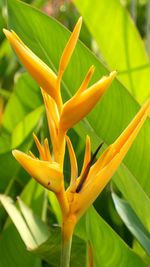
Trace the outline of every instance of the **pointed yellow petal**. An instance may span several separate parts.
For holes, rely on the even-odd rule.
[[[42,90],[41,89],[43,97],[46,109],[46,111],[50,133],[53,148],[54,158],[56,162],[58,162],[63,168],[63,163],[65,151],[65,134],[59,130],[59,122],[60,118],[57,106],[54,100]]]
[[[41,60],[23,43],[17,35],[16,33],[3,29],[5,30],[3,30],[7,38],[17,54],[22,63],[31,75],[44,90],[56,100],[58,96],[57,97],[56,86],[56,82],[57,78],[54,72]]]
[[[81,190],[86,179],[87,179],[89,171],[90,171],[91,163],[91,149],[90,140],[89,136],[87,136],[86,141],[86,148],[85,150],[84,161],[82,169],[80,176],[77,180],[78,185],[76,187],[76,191],[78,194]]]
[[[38,150],[40,155],[43,160],[45,160],[45,155],[43,146],[41,145],[36,135],[33,133],[33,137]]]
[[[86,146],[85,150],[84,159],[82,170],[80,176],[81,178],[83,174],[85,170],[85,169],[89,163],[91,159],[91,147],[90,138],[87,134],[86,142]]]
[[[59,115],[58,110],[56,104],[54,100],[42,90],[41,90],[43,97],[44,102],[46,110],[47,119],[48,121],[48,125],[50,133],[52,145],[53,147],[53,151],[55,160],[56,160],[59,149],[58,138],[58,133]]]
[[[76,182],[78,175],[78,169],[77,162],[74,150],[71,142],[69,137],[67,135],[66,138],[69,154],[71,166],[71,176],[70,187],[70,191],[73,192],[76,190]]]
[[[72,212],[76,212],[77,209],[79,218],[84,212],[93,202],[109,181],[127,153],[138,133],[143,124],[147,117],[150,111],[150,98],[143,106],[129,125],[120,136],[102,155],[99,159],[92,167],[82,189],[79,194],[76,194],[74,200],[74,206],[72,206]]]
[[[87,87],[92,77],[95,70],[95,67],[92,65],[89,70],[86,76],[81,85],[79,89],[75,95],[74,98],[79,96]]]
[[[65,103],[62,112],[60,120],[60,127],[62,131],[66,131],[78,122],[90,112],[94,107],[110,85],[116,75],[116,71],[112,71],[108,77],[104,77],[99,81],[86,90],[77,96],[79,97],[73,97],[68,101]]]
[[[24,153],[17,150],[13,150],[13,155],[16,159],[30,175],[42,185],[46,188],[50,190],[58,193],[60,190],[63,180],[63,175],[59,168],[59,165],[55,163],[50,163],[46,161],[42,161],[37,159],[35,159],[29,156]]]
[[[58,77],[59,82],[64,72],[67,67],[71,57],[76,45],[79,35],[82,23],[82,17],[80,17],[76,24],[74,29],[65,48],[61,57],[59,66]]]
[[[45,157],[47,161],[52,162],[52,160],[49,147],[48,141],[47,137],[45,140],[44,138],[44,147],[45,153]]]
[[[58,109],[56,104],[52,97],[51,97],[41,89],[41,91],[43,98],[46,110],[47,118],[49,124],[51,124],[51,120],[53,120],[57,128],[58,128],[59,120],[60,116],[59,115]]]

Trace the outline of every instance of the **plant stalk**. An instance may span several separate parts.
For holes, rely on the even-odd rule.
[[[72,235],[71,238],[69,240],[65,240],[65,237],[62,233],[62,240],[61,255],[61,267],[69,267],[70,265],[70,259],[71,251],[72,239]]]
[[[62,237],[61,254],[61,267],[69,267],[70,265],[70,259],[71,251],[72,239],[74,228],[76,223],[76,219],[75,216],[71,215],[63,218],[62,229]]]

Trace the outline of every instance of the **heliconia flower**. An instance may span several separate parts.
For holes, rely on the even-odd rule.
[[[57,105],[58,112],[61,114],[60,130],[66,130],[70,128],[80,120],[88,114],[102,96],[111,83],[115,76],[117,72],[112,72],[109,77],[104,77],[89,88],[87,89],[88,84],[91,78],[94,71],[94,67],[92,66],[89,71],[77,93],[63,106],[60,90],[60,82],[65,71],[68,65],[76,45],[79,36],[82,23],[82,17],[80,17],[76,24],[74,29],[68,41],[66,46],[60,59],[59,67],[57,75],[39,58],[28,48],[14,31],[10,31],[5,29],[3,30],[7,38],[23,64],[28,71],[31,75],[45,92],[54,99]],[[80,112],[75,116],[76,111],[79,111],[80,108]],[[73,117],[69,117],[71,112]],[[81,105],[82,107],[82,113],[81,110]]]
[[[54,162],[45,161],[34,158],[31,156],[27,155],[24,153],[17,150],[13,150],[13,155],[16,159],[23,167],[35,180],[46,188],[56,193],[60,192],[61,187],[64,179],[63,174],[58,163]]]
[[[94,65],[90,68],[77,93],[68,101],[64,105],[61,97],[60,86],[62,77],[68,65],[76,45],[79,36],[82,23],[82,18],[80,17],[76,24],[74,29],[65,47],[62,55],[60,59],[59,67],[57,75],[39,58],[28,48],[18,36],[15,32],[4,29],[4,33],[14,49],[21,61],[25,67],[40,86],[43,97],[46,110],[47,118],[53,149],[54,160],[59,164],[61,169],[63,169],[63,164],[65,152],[65,137],[67,130],[73,126],[88,114],[94,107],[103,95],[111,83],[117,73],[112,71],[108,77],[104,77],[100,80],[88,88],[87,88],[91,78],[94,72]],[[42,154],[43,149],[39,144],[38,148]],[[46,159],[41,155],[44,161]]]

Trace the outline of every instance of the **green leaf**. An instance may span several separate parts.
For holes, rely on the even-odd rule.
[[[145,250],[150,257],[150,235],[149,233],[139,219],[136,214],[130,206],[128,202],[120,198],[114,193],[112,193],[112,196],[115,206],[116,209],[121,218],[127,227],[131,232],[134,236],[139,242]]]
[[[45,206],[45,194],[46,196],[48,195],[44,193],[46,192],[47,193],[45,189],[45,188],[38,183],[32,178],[31,178],[27,185],[24,188],[20,196],[22,201],[33,210],[35,214],[39,216],[40,218],[45,220],[45,208],[47,211],[47,208]]]
[[[0,200],[2,204],[8,213],[11,219],[15,225],[18,231],[26,246],[30,251],[44,259],[52,265],[50,266],[55,266],[55,267],[59,266],[60,259],[61,243],[61,233],[60,228],[56,227],[51,227],[49,232],[48,227],[43,223],[19,198],[19,206],[21,210],[21,214],[17,208],[14,202],[11,198],[4,195],[0,195]],[[73,244],[71,258],[71,267],[80,266],[85,266],[86,254],[86,245],[85,241],[74,235]],[[80,262],[78,261],[78,257],[80,258]]]
[[[44,109],[42,105],[41,107],[38,108],[26,115],[26,117],[16,126],[12,132],[12,139],[11,144],[13,149],[14,148],[20,145],[25,138],[31,133],[35,126],[36,125],[37,125],[40,119]],[[32,134],[31,137],[32,139]]]
[[[50,233],[48,228],[39,218],[32,210],[28,208],[20,198],[18,198],[18,202],[19,206],[20,209],[24,219],[34,238],[35,241],[36,239],[36,244],[39,245],[44,242],[48,239]]]
[[[15,179],[17,173],[20,168],[20,166],[17,161],[16,161],[12,155],[12,150],[9,149],[7,152],[4,152],[0,154],[0,163],[1,161],[0,168],[0,188],[1,192],[4,192],[9,184],[10,182],[11,184],[11,179]],[[16,148],[22,151],[26,151],[29,150],[32,144],[31,136],[28,136],[20,146]],[[33,129],[32,130],[33,132]]]
[[[41,94],[39,88],[35,82],[33,80],[27,73],[20,74],[14,86],[14,91],[11,97],[6,106],[3,119],[3,128],[8,131],[7,132],[11,133],[14,129],[25,117],[28,114],[34,110],[42,105],[42,101]],[[10,118],[11,115],[11,120]]]
[[[58,200],[57,200],[56,196],[53,192],[49,192],[48,194],[48,198],[50,203],[52,207],[52,211],[53,210],[56,217],[58,223],[62,222],[61,221],[61,211]]]
[[[38,87],[28,74],[22,74],[17,81],[14,87],[14,91],[11,97],[6,106],[3,119],[3,124],[0,130],[0,145],[1,143],[0,158],[1,163],[0,166],[0,191],[4,192],[11,178],[15,176],[20,167],[12,155],[12,149],[16,148],[16,147],[20,150],[26,151],[31,148],[32,142],[32,137],[31,133],[36,129],[43,112],[42,102],[39,88]]]
[[[26,267],[41,267],[41,261],[37,257],[33,255],[28,251],[26,249],[24,244],[20,237],[18,232],[13,224],[9,224],[1,234],[0,245],[0,267]]]
[[[128,266],[133,267],[137,266],[142,267],[146,266],[139,256],[136,255],[121,239],[106,223],[98,214],[94,209],[95,208],[90,208],[88,212],[87,213],[86,223],[87,231],[87,237],[91,244],[94,262],[94,267],[110,267],[119,266],[124,267]]]
[[[120,1],[116,0],[111,1],[107,0],[97,0],[93,2],[92,0],[87,1],[73,0],[79,11],[82,15],[88,28],[92,34],[96,41],[102,54],[108,65],[112,69],[116,69],[118,72],[118,77],[121,81],[135,97],[141,104],[150,94],[149,85],[150,68],[148,55],[145,50],[144,44],[138,32],[136,27],[126,9],[121,3]]]
[[[32,250],[33,253],[35,253],[40,256],[44,259],[49,263],[50,263],[52,267],[58,267],[60,264],[61,243],[61,233],[60,228],[56,227],[55,226],[52,230],[51,228],[51,234],[49,239],[35,250]],[[85,266],[86,258],[86,242],[75,235],[74,234],[72,244],[71,255],[70,266],[72,267],[76,267]]]
[[[28,251],[27,250],[23,242],[20,237],[18,232],[12,222],[11,223],[9,218],[2,232],[1,231],[0,248],[0,267],[21,267],[19,266],[26,267],[41,267],[41,261],[37,256],[33,255]],[[43,195],[44,191],[43,187],[42,187],[32,179],[27,185],[24,189],[21,195],[21,198],[29,204],[32,208],[34,212],[40,216],[42,215],[43,209],[44,208],[43,203]],[[9,203],[10,199],[6,200],[6,205],[10,206],[9,205]],[[15,212],[19,212],[14,205],[13,208],[15,208]],[[24,220],[23,216],[19,213],[19,216]],[[13,214],[15,217],[15,213]]]
[[[0,195],[0,201],[3,206],[9,215],[10,217],[17,229],[27,247],[32,248],[34,248],[36,246],[36,242],[33,237],[31,232],[26,223],[24,220],[24,219],[16,207],[14,202],[11,198],[4,195]]]
[[[149,198],[144,191],[133,175],[129,171],[123,163],[120,168],[118,170],[113,180],[122,193],[125,198],[127,199],[130,204],[132,208],[136,213],[148,231],[150,230],[150,212],[149,214],[150,206],[150,200]]]

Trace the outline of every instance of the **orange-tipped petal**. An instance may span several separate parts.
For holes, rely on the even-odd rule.
[[[50,163],[46,161],[42,161],[37,159],[35,159],[29,156],[24,153],[17,150],[13,150],[13,155],[16,159],[30,175],[42,185],[46,188],[54,192],[59,192],[61,188],[63,180],[63,175],[59,168],[59,165],[55,163]]]
[[[75,205],[72,205],[72,212],[78,211],[79,218],[84,212],[93,202],[109,181],[127,153],[137,135],[148,115],[150,111],[150,98],[142,107],[135,117],[124,131],[113,144],[109,147],[107,149],[92,167],[84,184],[80,193],[75,195],[74,201]]]
[[[62,112],[60,120],[60,127],[62,131],[66,131],[78,122],[88,114],[94,107],[110,85],[116,75],[116,71],[112,71],[108,77],[104,77],[99,81],[86,90],[84,91],[76,97],[72,97],[70,100],[65,103]]]
[[[10,43],[11,44],[22,63],[31,75],[44,90],[56,100],[57,100],[58,97],[56,89],[56,82],[57,78],[54,72],[39,58],[27,47],[17,35],[17,34],[12,31],[9,31],[5,29],[3,31],[7,38]]]
[[[71,166],[71,176],[70,187],[70,191],[72,192],[76,190],[76,182],[78,175],[78,169],[77,162],[74,150],[71,142],[69,137],[67,135],[66,138],[69,154]]]
[[[60,81],[61,78],[63,74],[67,67],[71,57],[74,50],[79,36],[82,23],[82,17],[80,17],[76,24],[72,33],[67,44],[68,45],[66,45],[60,60],[58,75],[58,80]]]

